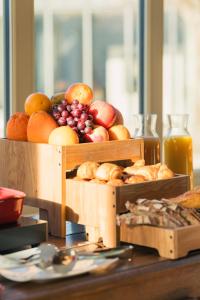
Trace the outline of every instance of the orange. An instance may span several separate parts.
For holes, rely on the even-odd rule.
[[[44,111],[48,112],[50,110],[51,106],[51,102],[50,100],[45,94],[41,93],[34,93],[30,95],[26,98],[26,100],[24,106],[25,111],[29,116],[33,113],[39,111]]]
[[[49,144],[66,146],[67,145],[77,144],[79,143],[79,139],[77,134],[71,127],[67,126],[61,126],[53,130],[49,136]]]
[[[82,83],[75,83],[71,85],[70,85],[66,91],[65,94],[65,98],[70,105],[73,101],[74,100],[78,100],[79,102],[80,103],[86,105],[90,105],[92,101],[93,97],[93,92],[91,88],[86,84]]]
[[[109,139],[112,140],[124,140],[129,139],[131,138],[130,134],[128,130],[125,126],[121,125],[115,125],[113,126],[108,129]]]
[[[11,140],[27,141],[27,126],[29,118],[29,117],[26,113],[22,112],[17,112],[11,116],[7,123],[6,130],[6,137]]]
[[[27,133],[28,141],[32,142],[41,143],[48,143],[48,139],[50,134],[52,130],[58,127],[57,123],[56,122],[47,112],[43,111],[39,111],[32,114],[29,120],[27,128]]]

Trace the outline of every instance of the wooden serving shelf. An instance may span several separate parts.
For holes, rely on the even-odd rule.
[[[120,240],[126,242],[139,245],[141,246],[145,246],[157,249],[160,256],[171,259],[175,259],[183,257],[187,255],[190,251],[200,249],[200,225],[196,225],[186,226],[174,229],[161,228],[157,227],[144,225],[136,226],[130,226],[123,224],[120,227]]]
[[[143,139],[133,139],[121,141],[111,141],[99,143],[89,143],[66,146],[55,146],[47,144],[41,144],[28,142],[14,141],[4,139],[0,139],[0,186],[17,189],[25,192],[27,196],[25,200],[25,204],[39,208],[41,216],[44,216],[44,212],[48,212],[49,229],[51,234],[60,237],[65,237],[66,205],[67,190],[66,189],[66,171],[71,170],[75,167],[88,160],[98,161],[96,162],[131,159],[133,162],[139,159],[143,158]]]
[[[160,180],[135,184],[128,184],[116,187],[105,184],[101,184],[93,182],[75,180],[71,179],[66,179],[66,186],[67,196],[66,200],[67,210],[67,219],[72,222],[82,224],[86,226],[86,231],[88,234],[88,239],[92,242],[96,242],[101,239],[106,247],[115,247],[120,239],[118,229],[116,225],[116,215],[126,211],[125,204],[126,201],[133,202],[139,198],[157,199],[175,197],[189,190],[190,186],[190,178],[186,175],[178,175],[173,178],[164,180]]]

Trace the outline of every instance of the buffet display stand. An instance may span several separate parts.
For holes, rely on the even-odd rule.
[[[14,141],[4,139],[0,139],[0,186],[8,187],[25,192],[27,196],[25,202],[28,205],[39,208],[41,219],[47,213],[50,234],[60,237],[65,237],[65,221],[69,219],[66,213],[66,206],[68,206],[68,193],[66,189],[66,171],[71,170],[85,161],[90,160],[100,162],[129,159],[133,161],[143,158],[143,139],[133,139],[122,141],[111,141],[99,143],[89,143],[66,146],[55,146],[47,144],[40,144],[28,142]]]

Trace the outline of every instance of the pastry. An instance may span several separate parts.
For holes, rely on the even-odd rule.
[[[129,184],[140,183],[144,182],[145,181],[145,177],[141,175],[133,175],[125,179],[125,183]]]
[[[145,166],[145,160],[143,159],[139,160],[138,160],[134,163],[134,167],[141,167]]]
[[[131,175],[140,175],[144,177],[145,179],[145,180],[149,181],[156,180],[157,178],[158,171],[160,166],[156,165],[151,165],[153,166],[134,167],[135,166],[131,167],[125,168],[124,172],[125,172]]]
[[[183,207],[190,208],[196,208],[196,209],[200,208],[200,190],[198,188],[194,188],[196,189],[187,192],[174,198],[168,199],[174,203],[176,203],[182,205]]]
[[[91,161],[87,161],[82,164],[81,164],[77,170],[77,177],[81,178],[82,179],[91,179],[95,178],[96,171],[99,166],[99,164],[95,162]]]
[[[96,178],[89,181],[91,182],[101,184],[106,184],[106,181],[105,180],[101,180]]]
[[[157,174],[157,179],[169,179],[173,177],[174,177],[174,173],[168,168],[166,164],[162,164],[162,166],[161,164]]]
[[[117,186],[123,186],[124,184],[123,180],[119,179],[112,179],[107,182],[108,185]]]
[[[149,181],[161,179],[168,179],[173,177],[174,175],[174,173],[168,168],[166,164],[162,164],[160,163],[153,165],[145,166],[141,166],[141,167],[138,165],[142,164],[142,160],[137,162],[132,166],[128,167],[124,169],[124,172],[130,175],[140,175],[144,177],[146,181]]]
[[[114,179],[120,179],[122,176],[123,168],[114,164],[110,163],[103,163],[97,168],[96,173],[96,178],[107,181]]]

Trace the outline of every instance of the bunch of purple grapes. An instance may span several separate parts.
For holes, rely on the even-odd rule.
[[[93,117],[89,112],[89,106],[87,105],[82,104],[77,100],[73,100],[72,104],[68,104],[66,100],[62,100],[60,104],[57,104],[53,105],[52,110],[52,115],[54,119],[55,119],[59,126],[63,126],[67,125],[77,132],[80,137],[81,137],[85,134],[89,134],[92,132],[93,126]]]

